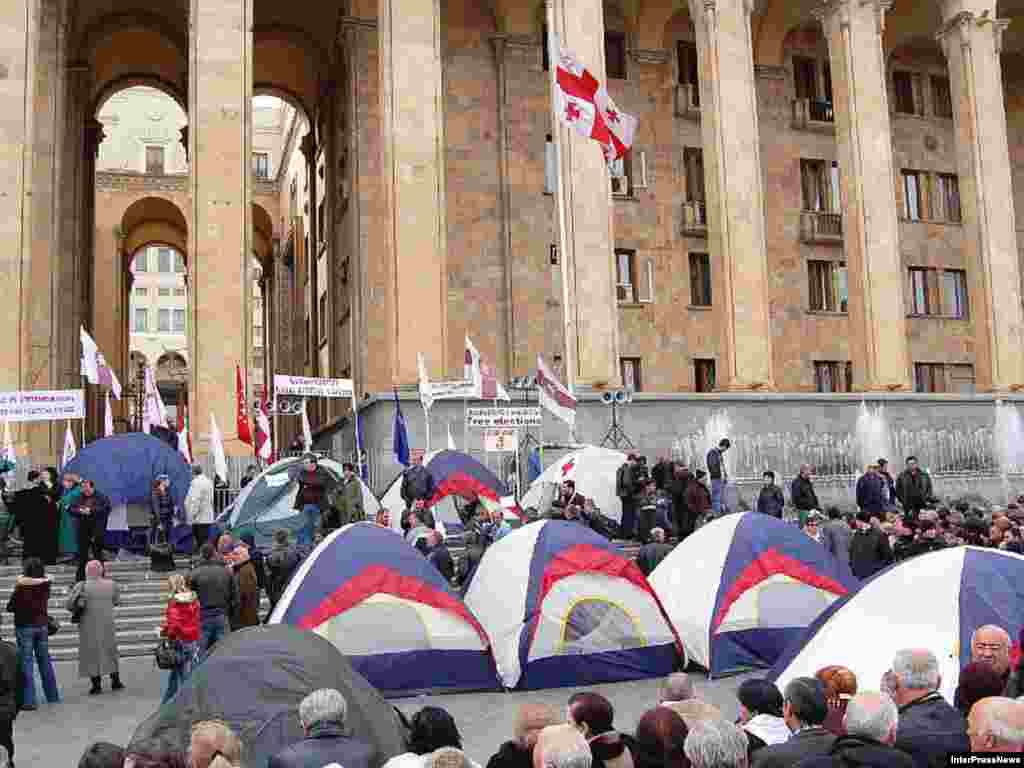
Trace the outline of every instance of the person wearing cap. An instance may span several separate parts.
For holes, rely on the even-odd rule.
[[[169,547],[172,543],[171,535],[173,523],[174,507],[174,502],[169,490],[170,483],[167,474],[160,474],[155,478],[151,495],[150,537],[149,542],[151,548],[159,544]]]
[[[366,520],[363,498],[362,483],[355,473],[355,465],[346,461],[343,465],[343,475],[340,488],[337,494],[336,501],[339,517],[338,525],[343,526],[353,523],[360,522]]]
[[[748,753],[752,762],[755,751],[766,746],[784,743],[792,736],[783,716],[783,696],[774,683],[764,679],[751,679],[743,682],[736,693],[740,704],[740,712],[737,724],[741,726],[746,733],[748,741]]]
[[[823,521],[823,517],[818,510],[812,510],[808,516],[804,531],[810,538],[819,543],[822,543],[822,537],[821,524]]]

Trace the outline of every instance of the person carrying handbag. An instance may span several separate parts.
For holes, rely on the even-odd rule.
[[[79,676],[91,680],[90,696],[102,693],[102,676],[110,675],[112,691],[117,691],[124,688],[119,676],[119,656],[117,644],[115,620],[115,608],[119,603],[119,589],[117,583],[105,577],[103,564],[97,560],[92,560],[85,567],[86,579],[74,586],[64,607],[73,614],[77,605],[79,612]]]
[[[189,588],[185,577],[180,574],[174,574],[168,578],[169,595],[165,615],[165,620],[160,630],[161,637],[174,647],[176,663],[170,669],[162,704],[171,700],[190,674],[196,662],[201,629],[199,600],[195,592]]]
[[[35,683],[33,670],[37,663],[46,698],[49,703],[59,703],[60,697],[52,661],[48,649],[48,639],[51,632],[51,620],[48,611],[51,583],[45,574],[45,569],[41,560],[37,558],[29,558],[24,563],[22,576],[18,578],[13,592],[7,604],[7,611],[13,613],[18,652],[25,679],[24,683],[23,710],[32,711],[37,709]]]

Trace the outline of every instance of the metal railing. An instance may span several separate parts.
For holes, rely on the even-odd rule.
[[[828,132],[834,131],[834,108],[831,102],[821,100],[804,98],[796,98],[793,102],[793,127],[800,130],[818,130]]]
[[[833,244],[842,242],[842,214],[831,212],[801,211],[800,228],[801,240],[806,243],[820,243]]]

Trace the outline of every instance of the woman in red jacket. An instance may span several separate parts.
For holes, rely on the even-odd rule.
[[[196,661],[200,631],[200,609],[198,597],[188,586],[185,577],[180,574],[173,574],[168,578],[169,596],[164,623],[161,629],[161,636],[177,642],[182,650],[180,656],[183,660],[180,665],[170,670],[167,684],[162,703],[168,702],[176,693],[179,687],[188,677]]]

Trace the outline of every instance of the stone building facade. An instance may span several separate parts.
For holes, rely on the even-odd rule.
[[[5,7],[0,43],[8,73],[0,88],[13,108],[2,117],[11,194],[0,199],[12,252],[1,261],[0,307],[19,340],[0,351],[3,390],[75,384],[78,322],[113,340],[121,328],[83,275],[109,274],[119,254],[160,240],[182,250],[190,273],[190,398],[193,411],[232,424],[235,364],[253,349],[247,274],[253,252],[263,265],[269,371],[355,378],[360,395],[415,383],[417,353],[424,353],[432,378],[460,378],[467,333],[504,377],[527,375],[542,353],[582,392],[626,383],[645,393],[748,392],[1015,392],[1024,386],[1020,253],[1015,216],[1024,188],[1024,12],[1015,0],[692,0],[558,0],[552,11],[557,36],[604,82],[620,107],[640,118],[640,131],[622,177],[611,179],[597,147],[552,124],[542,4],[512,0],[400,0],[274,3],[269,0],[173,0],[145,13],[123,0],[97,5],[64,0],[14,0]],[[102,189],[91,184],[99,139],[98,110],[110,95],[143,83],[175,97],[187,115],[188,174],[119,216],[103,209]],[[283,141],[281,184],[267,184],[253,169],[254,128],[250,103],[253,94],[279,94],[306,116],[309,128]],[[344,403],[317,405],[314,426],[328,428],[344,415]],[[42,427],[18,435],[41,446],[57,440]],[[554,190],[567,206],[567,227],[558,237]],[[556,137],[563,148],[557,169],[549,145]]]

